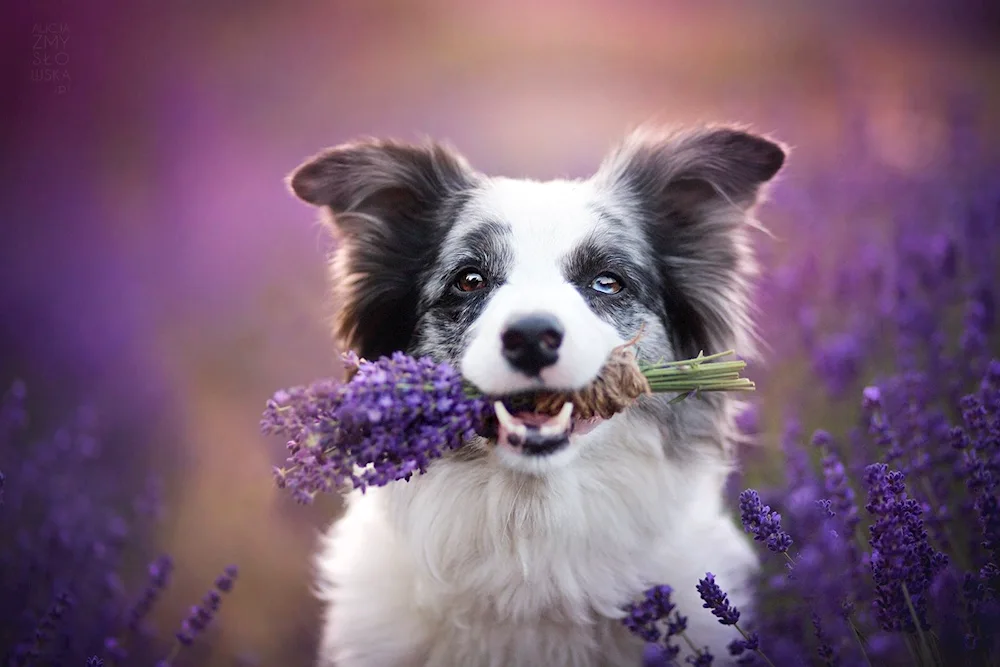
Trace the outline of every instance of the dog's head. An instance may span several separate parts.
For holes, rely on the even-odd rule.
[[[590,180],[540,182],[487,177],[475,171],[456,153],[440,144],[412,145],[373,140],[343,145],[321,153],[298,168],[290,177],[291,188],[301,200],[327,209],[329,225],[338,241],[331,263],[337,308],[335,333],[341,346],[370,359],[399,350],[452,363],[488,395],[503,395],[539,389],[576,389],[594,379],[613,348],[643,330],[638,355],[648,360],[683,358],[733,348],[745,357],[755,351],[748,284],[756,268],[747,235],[762,188],[781,168],[786,157],[782,146],[740,128],[712,127],[672,132],[637,131],[609,155]],[[551,446],[528,448],[510,447],[502,457],[515,465],[536,470],[540,457],[571,448]],[[530,416],[522,414],[501,419],[509,432],[523,429]]]

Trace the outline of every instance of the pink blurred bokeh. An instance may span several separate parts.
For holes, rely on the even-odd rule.
[[[320,612],[309,594],[309,558],[318,532],[336,513],[333,498],[306,509],[292,504],[271,485],[270,466],[281,458],[281,448],[257,435],[262,404],[274,389],[338,372],[325,323],[327,301],[322,258],[327,244],[310,209],[289,195],[282,179],[303,159],[321,148],[362,135],[448,139],[484,171],[537,178],[586,175],[617,137],[641,122],[741,121],[793,145],[792,173],[842,150],[843,131],[861,114],[868,151],[895,169],[923,169],[942,149],[944,101],[969,93],[982,103],[977,138],[995,143],[1000,96],[1000,44],[994,40],[998,11],[976,11],[970,3],[869,3],[707,3],[634,0],[464,2],[459,0],[350,1],[321,3],[66,3],[31,1],[4,8],[0,46],[3,63],[0,276],[2,374],[19,373],[41,394],[69,404],[85,396],[96,401],[109,421],[130,421],[145,462],[168,473],[168,516],[158,544],[178,560],[178,577],[156,619],[167,632],[223,565],[238,561],[244,574],[224,609],[211,664],[231,664],[234,655],[253,651],[266,664],[309,664]],[[65,40],[39,43],[38,29]],[[49,68],[62,82],[36,80]]]

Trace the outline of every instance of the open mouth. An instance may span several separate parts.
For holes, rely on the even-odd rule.
[[[573,418],[574,405],[570,402],[565,403],[559,413],[555,416],[526,411],[517,411],[512,413],[502,401],[495,401],[494,407],[497,418],[497,429],[496,440],[497,444],[527,456],[545,456],[556,452],[566,447],[569,443],[570,436],[584,434],[592,430],[602,421],[599,417],[584,420]]]

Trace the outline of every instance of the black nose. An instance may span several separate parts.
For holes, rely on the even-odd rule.
[[[564,331],[562,325],[553,316],[542,314],[533,314],[519,317],[508,324],[501,335],[502,349],[503,355],[514,368],[532,377],[537,376],[542,369],[555,364],[558,359],[558,350],[562,342]]]

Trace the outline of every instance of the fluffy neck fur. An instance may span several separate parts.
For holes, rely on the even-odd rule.
[[[420,478],[384,489],[387,517],[414,557],[419,576],[431,579],[435,585],[421,603],[431,609],[447,608],[449,616],[520,623],[543,619],[581,624],[595,620],[593,614],[616,618],[623,603],[655,581],[656,572],[663,569],[661,541],[704,520],[716,520],[721,510],[721,490],[728,468],[718,457],[680,462],[667,457],[658,428],[623,413],[588,436],[579,457],[565,467],[544,476],[532,476],[501,468],[491,455],[442,461]]]

